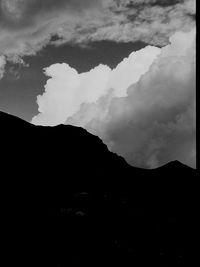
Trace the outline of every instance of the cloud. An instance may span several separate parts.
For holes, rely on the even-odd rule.
[[[10,18],[12,20],[20,20],[23,15],[25,6],[25,1],[23,0],[2,0],[1,3],[1,8],[3,13],[5,17],[6,18]]]
[[[55,45],[60,45],[66,43],[82,44],[95,41],[108,40],[119,42],[128,42],[143,41],[149,44],[158,45],[162,46],[167,44],[170,36],[179,29],[187,30],[194,26],[194,17],[196,13],[195,0],[175,0],[177,1],[165,0],[161,1],[151,0],[146,1],[142,0],[133,1],[129,0],[55,0],[0,0],[0,54],[12,57],[28,55],[34,55],[40,50],[48,44]],[[53,36],[58,36],[57,40],[52,39]]]
[[[107,94],[112,87],[113,89],[113,96],[118,97],[125,96],[127,87],[138,81],[142,74],[144,74],[160,52],[159,48],[148,46],[141,50],[133,53],[127,58],[126,58],[112,71],[108,66],[100,65],[88,72],[79,74],[76,70],[72,68],[66,63],[60,64],[55,64],[45,69],[45,74],[51,77],[47,82],[45,86],[45,93],[38,96],[37,101],[40,113],[33,119],[33,123],[45,125],[55,125],[59,123],[64,123],[68,117],[69,117],[79,110],[82,103],[92,103],[98,100],[102,96]]]
[[[162,48],[149,46],[132,54],[118,65],[116,69],[112,70],[106,66],[101,65],[87,73],[78,74],[75,70],[64,64],[54,64],[45,70],[47,75],[51,77],[47,82],[44,95],[38,97],[39,113],[33,120],[34,124],[52,125],[64,123],[82,126],[92,133],[98,135],[107,144],[109,149],[123,156],[132,165],[147,168],[153,168],[162,165],[171,160],[178,160],[193,167],[196,163],[195,135],[195,43],[196,29],[186,32],[178,32],[170,38],[170,44]]]
[[[10,57],[15,56],[34,55],[48,43],[51,37],[51,35],[56,34],[63,22],[69,23],[67,22],[73,21],[74,17],[80,15],[80,11],[90,7],[95,6],[98,1],[86,0],[87,1],[75,0],[76,1],[68,0],[45,0],[41,1],[37,0],[0,0],[0,29],[1,33],[0,38],[0,54],[8,55]]]
[[[130,0],[126,1],[108,1],[108,5],[104,9],[104,11],[100,12],[86,14],[83,24],[81,20],[77,20],[75,24],[66,24],[64,23],[60,30],[59,35],[62,39],[53,43],[58,44],[72,41],[76,43],[80,43],[94,41],[110,40],[118,42],[134,42],[139,40],[151,45],[162,46],[167,44],[170,36],[179,30],[187,30],[194,26],[195,4],[195,0],[169,1],[157,1],[153,0],[143,1],[132,1]]]
[[[0,56],[0,80],[2,78],[5,70],[5,67],[6,61],[4,56]]]

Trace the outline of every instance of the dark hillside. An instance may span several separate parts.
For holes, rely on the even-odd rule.
[[[17,265],[22,266],[98,266],[114,266],[118,264],[122,266],[186,266],[186,258],[190,255],[194,242],[194,233],[195,217],[197,213],[197,171],[186,166],[177,161],[171,162],[155,170],[145,170],[129,166],[123,158],[109,151],[99,138],[90,134],[82,128],[61,125],[56,127],[47,127],[35,126],[13,116],[0,112],[1,138],[1,152],[0,156],[1,178],[3,231],[4,252],[7,262],[7,266]]]

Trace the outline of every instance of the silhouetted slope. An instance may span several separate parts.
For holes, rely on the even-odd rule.
[[[72,126],[42,127],[32,125],[22,120],[4,113],[0,113],[1,136],[1,152],[0,156],[1,168],[1,178],[3,202],[2,214],[6,231],[5,245],[9,266],[17,265],[24,266],[69,266],[80,265],[95,266],[99,264],[102,266],[119,264],[123,266],[183,266],[186,257],[189,253],[193,241],[191,232],[193,227],[196,210],[196,171],[176,161],[169,163],[162,167],[154,170],[144,170],[129,166],[124,159],[109,151],[99,138],[90,134],[84,129]]]

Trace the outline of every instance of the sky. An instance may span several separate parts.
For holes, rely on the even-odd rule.
[[[101,63],[105,64],[113,68],[122,60],[132,52],[132,51],[137,50],[147,45],[141,42],[131,43],[132,42],[124,43],[118,43],[111,41],[103,41],[92,43],[89,48],[85,48],[68,44],[63,45],[58,48],[52,46],[48,46],[37,54],[37,56],[25,56],[24,59],[27,65],[19,64],[15,64],[9,61],[5,67],[6,70],[2,79],[0,79],[0,109],[4,111],[18,116],[28,121],[31,121],[32,117],[38,113],[38,107],[36,101],[38,95],[42,93],[47,79],[43,73],[43,69],[51,65],[56,62],[62,63],[67,61],[69,65],[75,68],[79,72],[84,72],[88,71]]]
[[[42,0],[0,0],[0,110],[16,115],[34,124],[54,126],[61,123],[77,125],[85,128],[90,132],[99,136],[107,145],[109,149],[121,155],[132,165],[145,168],[154,168],[162,165],[172,160],[178,160],[194,168],[196,164],[195,85],[195,68],[196,4],[195,0]]]

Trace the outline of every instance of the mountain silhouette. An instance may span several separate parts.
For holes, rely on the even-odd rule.
[[[55,127],[48,127],[36,126],[14,116],[1,112],[0,116],[1,134],[1,152],[0,156],[1,168],[1,178],[3,203],[2,207],[3,223],[5,231],[5,253],[8,265],[17,264],[24,266],[79,266],[114,265],[118,263],[122,266],[146,266],[150,264],[154,266],[183,266],[193,244],[192,233],[196,211],[196,179],[197,171],[178,162],[174,161],[154,170],[148,170],[132,167],[121,157],[109,151],[104,143],[100,139],[81,128],[67,125],[59,125]]]

